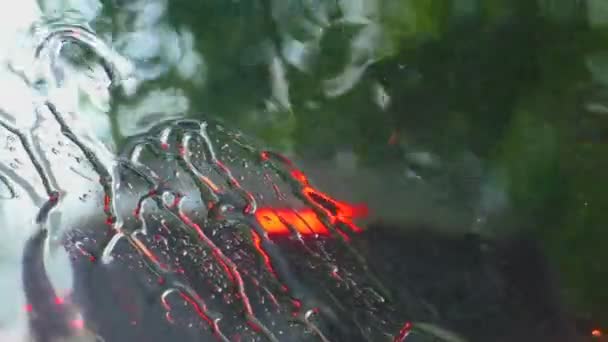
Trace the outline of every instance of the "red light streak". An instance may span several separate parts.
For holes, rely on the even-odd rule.
[[[221,189],[208,177],[203,175],[200,176],[201,181],[205,183],[205,185],[211,189],[214,193],[219,194],[221,193]]]
[[[308,180],[305,174],[299,170],[295,169],[294,168],[291,172],[292,177],[293,177],[302,184],[306,185],[310,184],[308,182]]]
[[[276,278],[276,274],[272,265],[270,258],[266,252],[263,248],[261,244],[261,239],[259,235],[254,231],[253,230],[251,231],[254,244],[254,246],[258,252],[262,257],[265,265],[272,275],[273,274]]]
[[[216,326],[214,322],[206,313],[206,308],[201,308],[196,301],[191,298],[183,293],[180,292],[179,294],[187,303],[191,305],[199,317],[200,317],[205,321],[212,327],[216,330]]]
[[[323,201],[335,208],[336,213],[334,214],[328,211],[328,215],[337,219],[347,221],[359,217],[364,217],[368,215],[368,208],[364,205],[358,205],[354,206],[336,200],[328,195],[313,188],[314,187],[307,186],[302,190],[304,194],[308,199],[322,207],[326,210],[329,211],[323,204],[319,203],[319,200]]]
[[[168,270],[168,266],[160,262],[157,256],[151,251],[146,247],[146,245],[136,238],[132,238],[128,240],[134,245],[135,245],[136,249],[140,251],[150,260],[159,267],[164,270]]]
[[[406,322],[401,329],[398,335],[395,337],[394,342],[403,342],[411,332],[412,328],[413,327],[411,322]]]
[[[104,212],[108,213],[110,210],[111,198],[107,195],[108,194],[104,195]]]

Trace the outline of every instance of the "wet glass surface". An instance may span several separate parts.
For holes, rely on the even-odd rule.
[[[525,1],[415,0],[281,0],[219,1],[151,0],[113,1],[27,0],[2,14],[0,29],[0,230],[0,341],[574,341],[601,341],[608,326],[606,223],[607,116],[605,31],[608,26],[608,7],[599,0]]]

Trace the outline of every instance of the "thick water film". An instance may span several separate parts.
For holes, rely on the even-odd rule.
[[[584,82],[544,81],[560,63],[542,64],[547,55],[570,62],[565,47],[536,49],[532,35],[561,34],[567,16],[550,1],[508,1],[404,0],[284,1],[276,0],[228,1],[82,1],[23,1],[0,25],[0,323],[0,342],[319,341],[323,342],[516,341],[601,341],[602,293],[599,289],[602,252],[579,249],[592,243],[572,227],[597,227],[600,190],[585,190],[572,165],[602,158],[580,157],[597,149],[604,130],[590,128],[590,122],[606,122],[602,91],[588,91]],[[576,84],[577,103],[586,108],[584,124],[594,134],[582,149],[567,115],[549,118],[543,111],[560,112],[555,98],[571,96],[565,84]],[[585,59],[594,83],[606,83],[601,52]],[[590,28],[597,24],[598,0],[585,0],[566,8],[578,14],[584,1]],[[537,12],[554,28],[541,30]],[[585,207],[578,212],[555,213],[579,204]],[[512,50],[523,51],[512,61],[502,57]],[[542,93],[535,82],[557,86]],[[579,113],[579,107],[564,105],[564,111]],[[510,76],[519,72],[524,74],[510,85]],[[586,166],[585,173],[603,168]]]

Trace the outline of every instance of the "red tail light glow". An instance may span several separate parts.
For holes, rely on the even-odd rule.
[[[319,220],[315,212],[311,209],[307,209],[296,211],[288,209],[259,208],[256,212],[256,218],[268,234],[290,234],[291,232],[288,226],[289,225],[298,232],[303,235],[310,235],[314,234],[327,235],[329,234],[327,227]]]
[[[303,235],[329,235],[329,230],[312,208],[300,209],[278,208],[267,208],[258,208],[255,215],[257,220],[268,234],[273,235],[282,234],[280,235],[290,234],[292,229]],[[368,214],[368,209],[366,205],[351,205],[337,200],[311,186],[307,177],[303,172],[293,166],[288,159],[279,155],[274,155],[290,167],[291,176],[302,186],[301,193],[315,209],[324,213],[329,219],[330,224],[334,224],[340,222],[344,224],[357,234],[363,230],[353,223],[353,219],[361,217],[366,217]],[[268,152],[262,152],[262,159],[268,159]]]
[[[257,209],[255,215],[257,220],[268,234],[273,235],[283,235],[292,233],[290,227],[294,230],[303,235],[329,235],[328,227],[320,220],[318,215],[313,209],[307,208],[298,210],[286,208],[272,208],[266,207]],[[365,205],[360,205],[354,206],[341,202],[337,201],[329,196],[310,187],[306,187],[303,192],[307,198],[318,205],[318,208],[323,211],[329,218],[331,225],[339,221],[343,223],[356,233],[362,232],[361,228],[352,223],[353,219],[367,216],[368,210]],[[327,209],[329,205],[332,209]],[[321,201],[325,203],[319,203]]]

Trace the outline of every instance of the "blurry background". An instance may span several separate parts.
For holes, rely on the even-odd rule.
[[[572,308],[608,320],[608,266],[608,196],[608,2],[602,0],[144,0],[38,0],[41,11],[50,17],[71,9],[84,18],[106,42],[134,62],[136,86],[129,94],[118,92],[107,97],[99,88],[99,76],[93,68],[86,70],[79,99],[79,114],[94,124],[98,137],[115,146],[161,119],[185,116],[196,118],[215,117],[246,132],[268,146],[295,158],[321,188],[345,200],[369,203],[373,217],[402,224],[424,222],[447,232],[478,232],[491,237],[520,230],[539,237],[546,251],[558,266],[564,286],[563,296]],[[17,11],[24,16],[36,5],[22,4]]]

